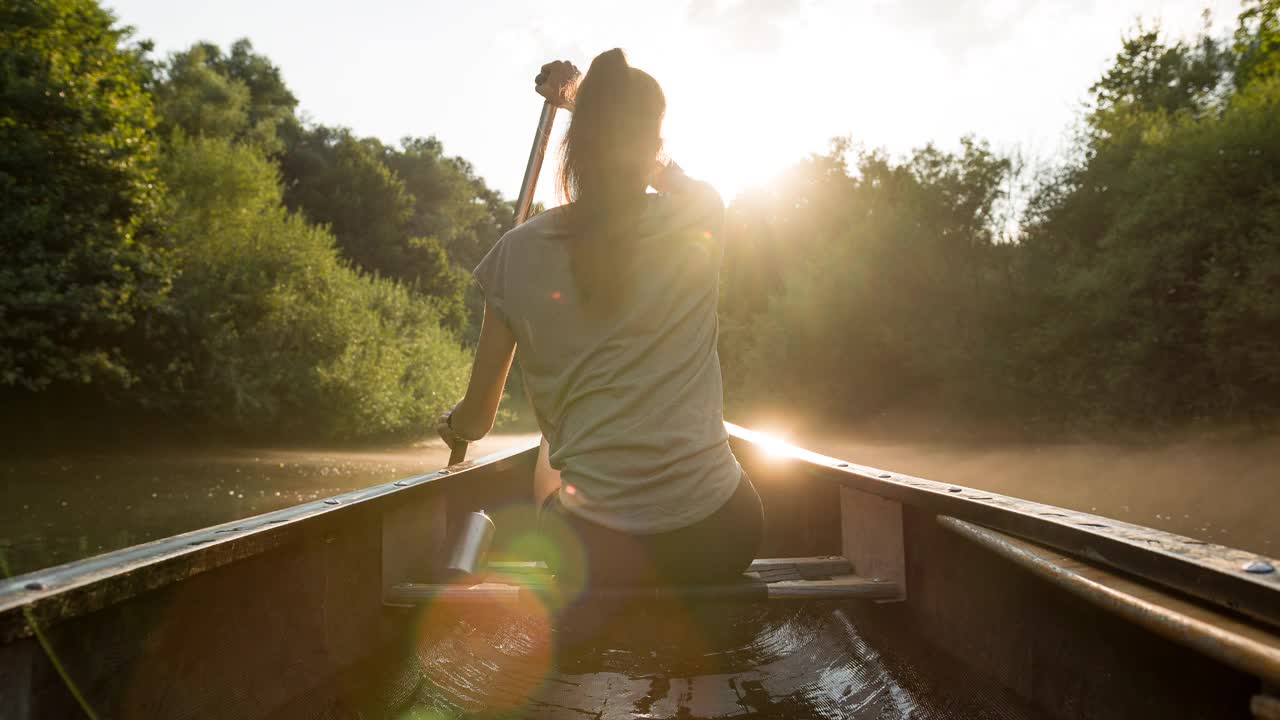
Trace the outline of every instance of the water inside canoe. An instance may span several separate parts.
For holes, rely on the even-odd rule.
[[[1010,720],[1037,716],[1006,693],[981,680],[981,673],[940,656],[897,628],[861,628],[854,612],[834,602],[710,604],[699,607],[648,604],[630,607],[582,609],[551,624],[541,608],[429,608],[416,610],[415,635],[384,708],[389,717],[408,718],[864,718],[877,720],[955,718]]]

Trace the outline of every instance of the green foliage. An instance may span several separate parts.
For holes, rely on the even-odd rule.
[[[284,84],[278,69],[262,56],[255,54],[249,41],[241,39],[232,46],[230,53],[224,54],[218,46],[208,43],[198,43],[186,51],[173,54],[161,68],[162,80],[155,85],[155,93],[161,132],[168,137],[178,130],[187,136],[231,139],[249,143],[266,151],[277,152],[283,148],[277,130],[284,124],[294,122],[293,113],[297,101]]]
[[[972,141],[954,155],[928,147],[897,164],[876,153],[862,154],[852,174],[842,162],[845,146],[803,164],[769,193],[743,197],[731,210],[731,236],[725,270],[723,355],[733,396],[740,401],[783,403],[848,419],[891,406],[1012,421],[1104,426],[1276,417],[1280,410],[1280,141],[1279,2],[1258,0],[1246,3],[1232,46],[1206,34],[1192,42],[1166,43],[1156,31],[1138,28],[1093,89],[1091,109],[1083,122],[1074,159],[1040,180],[1014,242],[1001,242],[1001,221],[993,214],[1011,180],[1011,163]]]
[[[464,330],[473,316],[463,299],[470,284],[468,272],[509,225],[510,208],[497,194],[487,188],[464,161],[444,156],[441,143],[433,138],[405,138],[400,149],[388,147],[373,139],[359,139],[347,130],[320,126],[290,128],[287,140],[288,149],[281,162],[286,184],[286,204],[303,212],[310,220],[331,226],[344,255],[369,272],[399,280],[434,300],[450,328]]]
[[[353,438],[418,433],[461,392],[468,361],[457,340],[475,333],[479,297],[466,275],[510,223],[511,207],[435,138],[406,138],[395,148],[340,128],[303,124],[278,68],[242,40],[226,51],[204,42],[155,64],[93,0],[11,0],[0,12],[0,388],[34,408],[52,394],[73,410],[102,403],[260,434]],[[1017,176],[1013,163],[972,138],[951,153],[929,145],[902,159],[875,152],[851,153],[847,140],[802,162],[774,186],[740,197],[730,209],[722,286],[722,355],[731,399],[856,418],[891,407],[1050,424],[1143,425],[1208,418],[1263,418],[1280,414],[1280,20],[1280,0],[1246,0],[1233,37],[1167,43],[1157,30],[1137,27],[1095,86],[1070,160],[1037,180],[1019,230],[1002,214]]]
[[[438,314],[431,304],[396,284],[356,273],[339,258],[330,235],[282,207],[275,167],[250,146],[204,138],[174,144],[163,171],[172,189],[169,216],[183,271],[173,290],[182,337],[191,339],[181,351],[190,359],[184,397],[193,409],[231,427],[275,435],[309,432],[338,439],[420,432],[436,414],[460,396],[467,366],[465,355],[449,333],[440,327]]]
[[[739,325],[727,324],[723,352],[734,397],[750,398],[771,387],[778,395],[763,400],[850,417],[922,397],[937,401],[939,391],[963,400],[968,387],[949,382],[956,372],[979,370],[990,270],[998,258],[991,217],[1011,165],[980,143],[966,139],[959,155],[926,146],[898,165],[879,153],[860,154],[854,174],[842,162],[843,144],[798,166],[768,200],[768,209],[744,235],[729,238],[728,286],[735,285],[732,273],[744,264],[743,252],[758,253],[777,269],[776,291],[765,309]],[[781,229],[772,239],[750,236],[758,227]],[[733,317],[734,301],[726,297],[727,316]]]
[[[0,179],[5,256],[0,272],[0,375],[23,402],[61,381],[89,384],[95,393],[59,396],[59,407],[89,408],[106,399],[118,408],[175,414],[220,428],[261,434],[353,438],[418,433],[461,392],[468,360],[444,322],[464,326],[463,279],[435,237],[414,238],[404,233],[417,209],[402,182],[387,167],[381,145],[342,134],[327,150],[334,162],[317,170],[330,191],[314,201],[334,204],[332,224],[354,233],[361,222],[382,242],[348,246],[371,269],[414,283],[414,287],[362,273],[339,254],[332,234],[284,208],[278,168],[270,158],[286,149],[281,137],[303,132],[293,115],[296,102],[273,65],[243,40],[227,51],[202,43],[159,64],[148,63],[145,48],[123,48],[128,33],[89,0],[30,0],[0,8]],[[447,178],[436,182],[446,203],[455,196]],[[464,173],[480,192],[484,184]],[[160,121],[153,120],[153,95]]]
[[[152,101],[144,91],[145,68],[137,52],[121,46],[129,34],[91,0],[15,0],[0,7],[0,255],[0,386],[39,390],[58,383],[84,384],[103,382],[125,387],[138,379],[124,347],[141,314],[163,302],[170,273],[149,224],[159,192],[154,166]]]
[[[1237,56],[1236,83],[1242,87],[1255,80],[1275,77],[1280,74],[1280,0],[1246,0],[1238,20],[1234,50]]]
[[[1178,56],[1180,72],[1154,90],[1139,82],[1125,93],[1128,103],[1100,102],[1089,122],[1125,129],[1087,140],[1079,163],[1065,168],[1037,201],[1020,257],[1025,306],[1052,320],[1019,339],[1026,365],[1038,368],[1036,404],[1040,409],[1110,421],[1155,421],[1268,413],[1279,411],[1276,376],[1278,295],[1270,289],[1279,246],[1273,224],[1280,158],[1280,108],[1276,81],[1254,79],[1220,101],[1206,104],[1187,94],[1177,103],[1151,101],[1149,92],[1164,96],[1167,86],[1220,86],[1228,84],[1227,64],[1213,42],[1204,38],[1196,47],[1179,44],[1157,50],[1162,57]],[[1218,69],[1215,79],[1201,74],[1206,66]],[[1130,59],[1123,53],[1115,62],[1121,67]]]
[[[431,299],[447,326],[457,332],[474,330],[479,308],[474,296],[468,305],[469,271],[509,225],[510,206],[480,180],[464,160],[444,156],[441,143],[435,139],[406,138],[399,149],[385,146],[376,139],[358,137],[346,129],[300,123],[293,115],[296,100],[269,59],[255,53],[248,40],[240,40],[226,54],[217,46],[203,42],[173,56],[156,70],[155,88],[162,132],[166,137],[224,138],[250,144],[279,158],[285,189],[284,201],[312,222],[327,225],[337,239],[340,252],[362,270],[401,282],[417,294]]]
[[[404,184],[405,189],[414,200],[412,212],[407,223],[407,231],[412,237],[435,238],[461,267],[468,269],[474,268],[497,239],[511,226],[513,207],[476,176],[470,164],[461,158],[445,156],[443,144],[435,138],[402,138],[400,149],[383,148],[382,159]]]

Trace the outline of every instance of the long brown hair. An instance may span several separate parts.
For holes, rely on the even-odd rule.
[[[644,203],[648,180],[661,143],[660,131],[666,103],[661,87],[649,74],[629,66],[623,50],[615,48],[596,56],[576,91],[573,115],[562,146],[559,189],[563,200],[570,203],[564,211],[570,246],[570,266],[578,293],[594,308],[607,310],[615,306],[625,291],[635,224]]]

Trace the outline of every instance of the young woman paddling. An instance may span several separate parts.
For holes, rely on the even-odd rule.
[[[560,487],[543,502],[540,523],[554,547],[547,560],[563,581],[601,584],[719,581],[741,573],[754,557],[762,536],[763,514],[759,497],[730,450],[722,416],[722,382],[717,350],[717,285],[721,254],[722,200],[711,186],[691,179],[660,153],[665,96],[652,76],[629,66],[621,49],[596,56],[583,79],[567,61],[547,64],[535,82],[538,93],[574,114],[563,144],[559,188],[567,204],[544,213],[505,234],[474,271],[486,297],[483,324],[467,394],[438,427],[447,443],[480,438],[491,428],[515,350],[519,348],[524,383],[550,450],[550,465],[561,472]]]

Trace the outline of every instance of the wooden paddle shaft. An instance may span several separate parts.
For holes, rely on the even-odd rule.
[[[544,102],[541,112],[522,183],[515,207],[514,224],[519,226],[528,218],[534,194],[549,142],[557,107],[549,102]],[[460,440],[451,447],[449,464],[453,465],[465,461],[468,443]]]
[[[449,465],[453,465],[464,461],[465,459],[469,443],[468,442],[459,440],[450,448]]]

